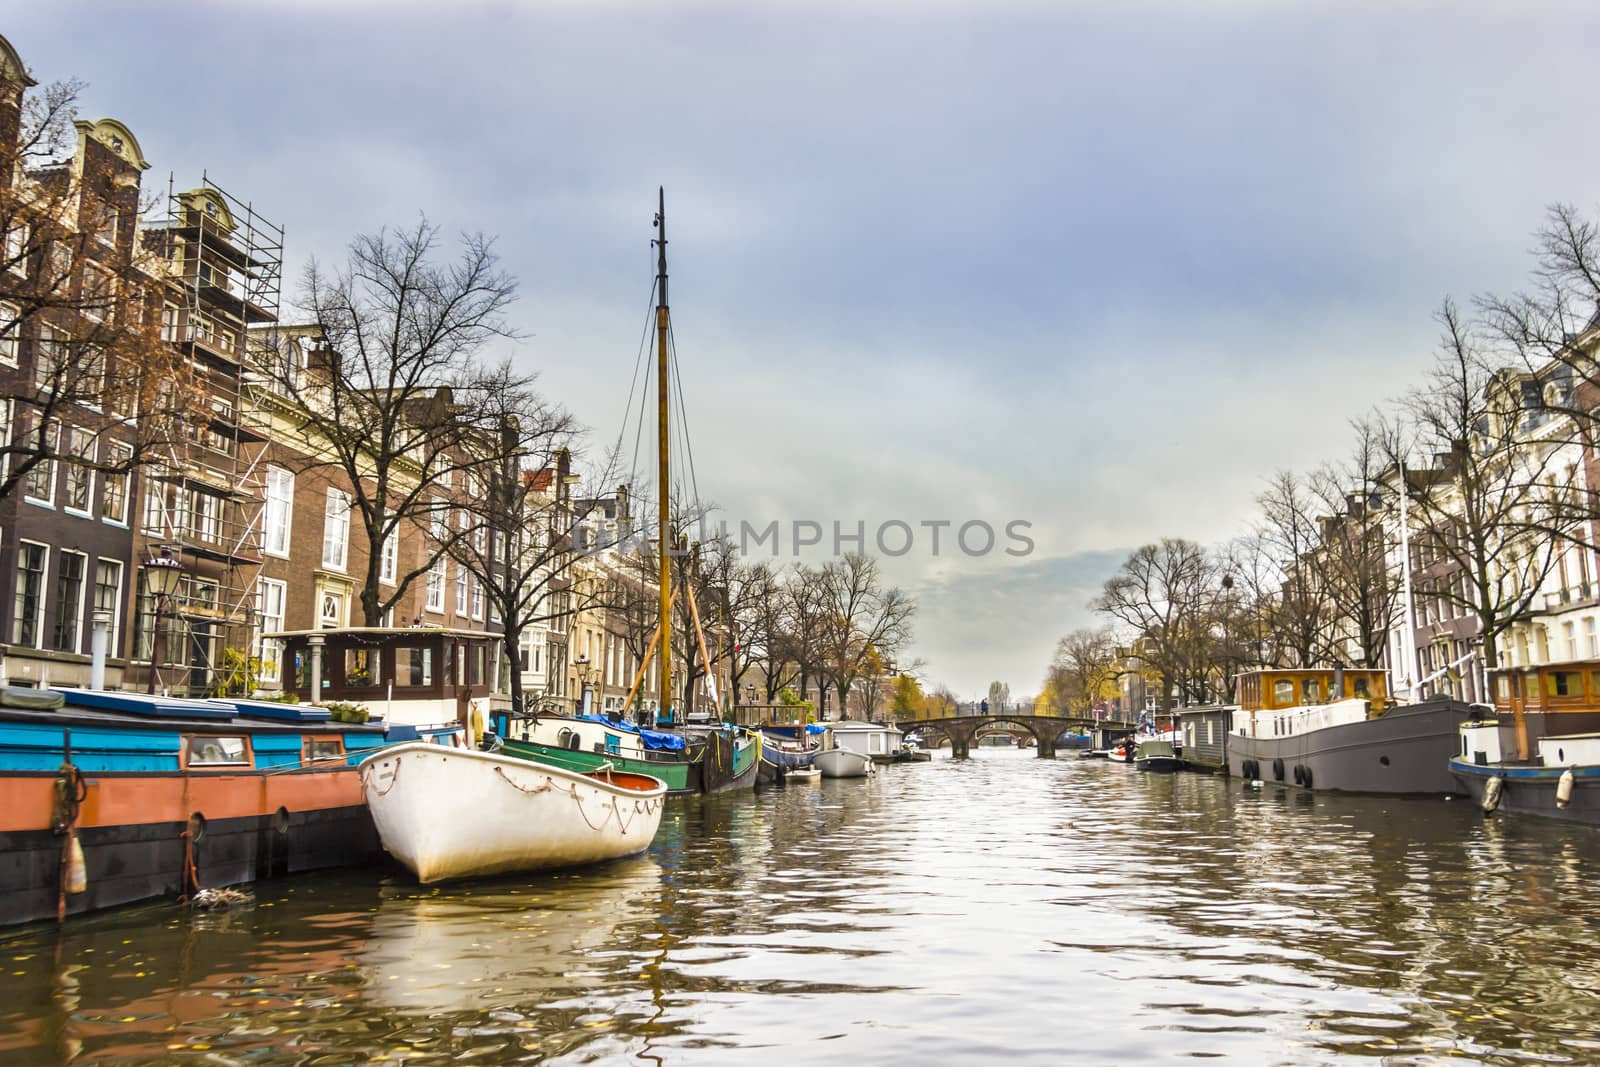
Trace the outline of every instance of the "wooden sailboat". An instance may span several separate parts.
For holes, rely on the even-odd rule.
[[[631,685],[624,707],[633,707],[655,656],[660,653],[658,706],[664,719],[655,730],[597,716],[532,716],[505,723],[504,753],[584,772],[606,764],[618,770],[660,777],[673,793],[707,793],[755,786],[761,759],[760,733],[720,724],[693,727],[674,713],[672,658],[672,611],[678,599],[672,580],[671,563],[676,539],[671,526],[670,471],[670,307],[668,297],[666,213],[662,188],[655,220],[658,272],[656,280],[658,553],[659,621]],[[682,585],[702,663],[711,663],[692,584]]]

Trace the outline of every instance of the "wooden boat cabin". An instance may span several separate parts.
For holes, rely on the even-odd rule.
[[[1463,727],[1463,759],[1483,764],[1519,761],[1537,762],[1547,766],[1565,766],[1575,761],[1575,753],[1583,753],[1577,762],[1600,762],[1600,660],[1584,660],[1527,668],[1509,668],[1490,671],[1490,684],[1497,715]]]
[[[490,697],[497,687],[499,635],[477,631],[419,627],[399,628],[350,628],[280,632],[263,635],[284,644],[285,690],[303,701],[320,703],[343,702],[365,706],[376,721],[422,727],[456,723],[476,732],[489,721]]]
[[[1348,670],[1340,668],[1312,668],[1308,669],[1264,669],[1241,674],[1236,681],[1240,708],[1233,714],[1233,732],[1249,737],[1269,738],[1289,736],[1361,720],[1381,712],[1390,705],[1387,672],[1380,670]]]

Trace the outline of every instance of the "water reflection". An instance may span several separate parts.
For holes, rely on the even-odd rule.
[[[1600,971],[1595,966],[1600,835],[1565,826],[1485,820],[1464,802],[1316,797],[1201,777],[1140,775],[1119,766],[996,750],[969,761],[893,768],[871,780],[672,803],[648,856],[582,872],[422,889],[399,877],[351,874],[267,885],[253,908],[196,918],[162,905],[9,936],[0,945],[0,1059],[33,1062],[143,1063],[543,1062],[749,1063],[754,1056],[864,1063],[1115,1062],[1222,1056],[1246,1063],[1600,1061]]]

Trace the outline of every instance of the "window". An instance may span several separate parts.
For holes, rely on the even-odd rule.
[[[36,426],[27,446],[41,453],[41,457],[29,471],[25,479],[24,498],[53,507],[54,483],[56,462],[54,458],[59,437],[59,426],[52,424],[42,429]]]
[[[445,590],[445,566],[444,559],[436,560],[427,573],[425,609],[431,612],[442,612],[444,608]]]
[[[473,579],[471,595],[471,615],[474,620],[482,621],[484,617],[484,590],[481,583]]]
[[[167,524],[167,498],[164,484],[152,480],[147,485],[145,500],[143,524],[143,533],[154,536],[165,536]]]
[[[164,305],[162,314],[161,337],[163,341],[176,342],[180,340],[180,310],[178,305],[169,303]]]
[[[88,407],[97,411],[105,404],[107,390],[105,350],[99,345],[84,344],[79,350],[77,378],[73,388],[74,396]]]
[[[46,546],[20,541],[18,552],[18,568],[15,593],[12,638],[13,643],[29,647],[37,647],[42,626],[43,596],[43,584],[48,555]]]
[[[188,759],[187,764],[191,767],[220,766],[249,766],[251,762],[244,737],[232,736],[198,736],[189,738],[187,742]]]
[[[119,561],[101,558],[97,562],[94,595],[94,610],[106,613],[108,617],[107,640],[108,653],[114,652],[118,647],[122,574],[123,564]]]
[[[1321,684],[1320,679],[1307,678],[1302,680],[1302,697],[1304,703],[1309,704],[1318,702],[1322,699]]]
[[[219,498],[203,491],[196,490],[191,493],[191,518],[193,535],[200,541],[214,544],[218,542],[220,535],[220,524],[221,502]]]
[[[324,590],[319,597],[319,627],[325,629],[339,628],[343,623],[343,614],[344,598],[343,594],[337,592]]]
[[[35,386],[42,390],[53,390],[59,385],[66,370],[71,366],[70,355],[70,334],[50,326],[42,326],[35,356]]]
[[[336,488],[331,487],[327,489],[322,563],[324,567],[342,571],[346,568],[349,527],[349,495]]]
[[[464,616],[468,613],[469,585],[469,578],[465,568],[461,566],[458,570],[456,585],[456,601],[455,610],[458,615]]]
[[[56,595],[56,624],[52,633],[50,647],[58,651],[77,652],[81,646],[82,605],[87,558],[83,553],[62,550],[58,560]]]
[[[114,247],[116,243],[120,214],[114,206],[101,200],[96,206],[93,216],[93,220],[96,237],[103,242]]]
[[[1295,688],[1292,680],[1284,679],[1274,683],[1274,690],[1273,694],[1274,704],[1280,706],[1293,703]]]
[[[265,553],[285,559],[289,555],[293,492],[293,474],[288,470],[270,465],[267,470],[263,549]]]
[[[85,264],[80,285],[78,307],[81,314],[90,321],[99,323],[104,321],[115,295],[112,275],[94,264]]]
[[[3,255],[6,268],[11,272],[21,275],[27,275],[27,255],[30,232],[27,223],[17,223],[7,228],[4,235],[4,246]]]
[[[428,648],[402,648],[395,651],[396,684],[400,686],[431,686],[433,677],[432,670],[432,650]]]
[[[345,685],[349,687],[372,687],[380,684],[379,654],[378,650],[369,648],[348,648],[345,653],[344,674]]]
[[[282,631],[284,625],[286,582],[260,577],[257,586],[257,606],[259,617],[258,635]],[[257,656],[259,663],[259,677],[264,682],[277,683],[281,681],[282,640],[258,637]]]
[[[66,438],[69,461],[64,464],[63,507],[84,514],[89,513],[93,479],[93,471],[89,465],[94,463],[94,438],[87,429],[72,427],[67,429]]]
[[[398,543],[397,536],[397,530],[392,529],[384,540],[381,548],[379,580],[387,584],[395,584],[397,577]]]
[[[1546,690],[1546,696],[1576,696],[1581,695],[1581,680],[1578,672],[1556,671],[1545,674]]]
[[[1575,626],[1570,621],[1563,624],[1563,632],[1566,648],[1566,657],[1569,661],[1578,659],[1578,645]]]
[[[133,454],[132,446],[119,442],[113,442],[108,447],[108,464],[115,468],[104,475],[104,491],[101,516],[104,521],[126,524],[127,519],[127,508],[128,486]]]
[[[19,306],[9,303],[0,303],[0,362],[14,367],[18,365],[19,339],[21,326]]]
[[[308,761],[313,763],[332,762],[342,759],[345,754],[342,741],[338,739],[309,739],[306,744],[306,757]]]
[[[1591,616],[1584,620],[1584,625],[1588,658],[1600,658],[1600,635],[1597,635],[1595,618]]]

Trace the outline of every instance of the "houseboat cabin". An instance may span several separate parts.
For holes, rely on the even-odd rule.
[[[1348,670],[1332,668],[1286,670],[1263,669],[1238,676],[1239,708],[1233,713],[1233,731],[1244,736],[1266,738],[1292,736],[1319,729],[1360,721],[1381,713],[1390,703],[1386,671],[1377,670]]]
[[[852,751],[868,756],[875,762],[892,762],[896,760],[903,732],[893,725],[860,721],[838,721],[827,724],[827,734],[831,739],[831,747]]]
[[[499,634],[439,628],[351,628],[280,632],[263,635],[282,644],[286,691],[309,703],[343,702],[365,706],[375,721],[420,727],[458,724],[474,730],[489,721],[490,697],[496,687]]]
[[[1530,760],[1551,767],[1574,763],[1600,763],[1600,659],[1526,668],[1501,669],[1490,672],[1497,716],[1464,725],[1462,758],[1481,765]]]

